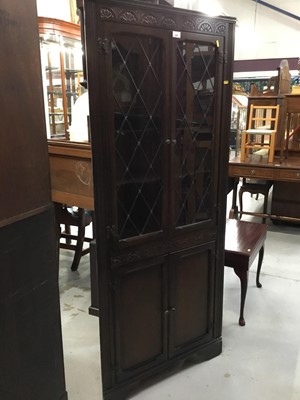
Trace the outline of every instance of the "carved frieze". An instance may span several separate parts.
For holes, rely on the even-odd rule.
[[[158,21],[156,17],[152,15],[145,15],[142,19],[142,23],[148,25],[157,25],[158,23]]]
[[[130,24],[137,24],[147,26],[154,26],[168,28],[179,31],[202,32],[210,34],[214,34],[225,35],[227,31],[227,23],[218,21],[212,18],[204,16],[200,18],[196,16],[194,17],[187,12],[187,14],[178,13],[172,8],[168,11],[160,12],[156,7],[149,11],[149,7],[138,8],[131,6],[130,10],[128,5],[125,10],[118,6],[101,6],[100,4],[98,14],[101,21],[111,21],[113,20]]]
[[[137,17],[135,13],[130,11],[125,11],[120,14],[119,19],[124,22],[134,23],[138,22],[138,21]]]
[[[131,248],[129,251],[123,250],[118,254],[114,254],[112,258],[112,267],[114,268],[134,262],[136,262],[150,258],[166,255],[186,248],[190,248],[196,246],[205,241],[210,242],[214,241],[215,239],[214,235],[205,235],[205,238],[202,233],[197,233],[199,234],[190,235],[186,237],[180,237],[171,239],[173,240],[164,241],[149,243],[145,246],[139,246],[135,253]]]

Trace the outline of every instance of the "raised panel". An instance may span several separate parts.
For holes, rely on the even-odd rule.
[[[214,262],[214,243],[211,243],[177,253],[171,255],[169,268],[171,285],[170,309],[171,311],[170,352],[175,354],[182,351],[199,345],[199,343],[204,343],[212,337],[213,320],[212,319],[213,300]]]
[[[117,379],[123,379],[137,372],[137,369],[141,371],[150,366],[160,362],[167,357],[166,348],[166,319],[165,310],[167,309],[166,286],[166,270],[163,257],[133,266],[117,273],[113,282],[113,296],[116,336],[116,349]]]

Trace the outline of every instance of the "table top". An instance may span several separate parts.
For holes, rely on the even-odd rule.
[[[258,223],[251,222],[232,219],[228,219],[226,222],[225,249],[225,252],[231,252],[238,253],[245,256],[249,258],[256,255],[262,246],[266,238],[267,230],[267,225]]]
[[[292,156],[282,160],[280,163],[280,159],[275,157],[273,162],[272,163],[268,163],[266,158],[261,156],[257,156],[253,155],[249,160],[242,162],[239,156],[229,160],[229,166],[249,166],[253,167],[253,166],[265,168],[276,169],[300,169],[300,156]]]

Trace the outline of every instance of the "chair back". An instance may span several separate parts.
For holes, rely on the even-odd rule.
[[[248,126],[248,130],[257,130],[262,131],[266,130],[267,131],[271,130],[273,131],[277,131],[278,125],[279,115],[279,111],[280,105],[272,106],[259,106],[251,104],[249,113]]]

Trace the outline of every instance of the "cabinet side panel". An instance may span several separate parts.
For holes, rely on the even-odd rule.
[[[0,336],[1,350],[0,373],[0,398],[7,400],[60,400],[66,398],[62,349],[57,265],[58,253],[54,227],[54,218],[53,209],[45,213],[32,217],[0,229],[0,319],[1,323]]]
[[[0,74],[2,78],[1,91],[1,123],[0,146],[0,186],[1,190],[0,203],[0,226],[11,219],[18,220],[23,214],[35,209],[39,209],[50,202],[50,184],[46,137],[40,59],[38,37],[38,26],[36,12],[36,5],[34,0],[22,1],[2,0],[0,7],[0,29],[2,38],[0,48],[1,59],[0,68]]]

